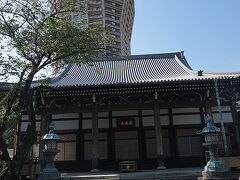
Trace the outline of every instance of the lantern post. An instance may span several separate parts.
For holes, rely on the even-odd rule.
[[[47,180],[45,179],[51,180],[55,180],[60,179],[60,174],[54,165],[54,159],[57,153],[60,152],[57,148],[57,140],[58,142],[61,138],[58,135],[54,133],[54,123],[51,122],[49,125],[49,133],[44,136],[43,139],[45,146],[43,150],[43,154],[46,164],[45,162],[45,166],[40,174],[38,179],[41,180]]]
[[[207,125],[206,127],[196,133],[199,134],[204,135],[205,139],[205,141],[203,144],[204,148],[205,147],[209,150],[210,154],[210,158],[207,164],[204,168],[204,171],[202,171],[202,177],[199,177],[198,180],[218,180],[222,179],[227,180],[235,180],[236,178],[231,177],[230,172],[223,162],[219,159],[218,154],[218,149],[221,144],[221,130],[212,124],[210,115],[206,115],[205,118]]]

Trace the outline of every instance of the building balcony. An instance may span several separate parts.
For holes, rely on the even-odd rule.
[[[105,17],[105,19],[116,23],[120,23],[120,21],[112,18],[110,17]]]
[[[88,3],[89,4],[102,4],[102,0],[89,0]]]
[[[90,7],[88,9],[89,12],[102,12],[103,11],[102,7],[100,10],[100,7],[96,7],[98,8],[94,7],[95,8]]]
[[[121,15],[121,11],[112,11],[112,9],[106,9],[105,7],[105,12],[109,14],[114,15],[120,17]]]
[[[98,24],[102,24],[105,23],[101,20],[93,21],[95,20],[92,20],[88,21],[88,23],[89,27],[93,27]]]
[[[122,11],[122,6],[115,6],[111,4],[105,3],[104,4],[105,7],[110,7],[108,8],[114,9],[120,11]]]
[[[103,19],[103,18],[102,14],[101,16],[97,15],[88,15],[88,18],[91,19]]]
[[[107,26],[112,28],[119,29],[120,31],[120,26],[114,25],[105,21]]]
[[[120,31],[116,32],[117,31],[111,31],[110,34],[120,36]]]

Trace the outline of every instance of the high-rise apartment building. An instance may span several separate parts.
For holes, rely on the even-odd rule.
[[[110,44],[106,44],[106,48],[109,55],[118,55],[122,56],[131,54],[130,46],[132,31],[135,12],[134,4],[134,0],[76,0],[75,5],[76,3],[76,10],[71,15],[73,20],[77,22],[86,19],[86,26],[90,27],[96,23],[100,23],[108,27],[112,28],[111,34],[113,38],[113,42]],[[80,12],[79,9],[77,9],[80,8]]]

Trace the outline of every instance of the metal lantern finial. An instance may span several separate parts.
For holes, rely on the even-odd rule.
[[[206,123],[210,123],[211,121],[211,117],[208,113],[205,117],[205,121]]]
[[[52,130],[54,130],[55,126],[55,125],[52,121],[49,125],[49,129]]]

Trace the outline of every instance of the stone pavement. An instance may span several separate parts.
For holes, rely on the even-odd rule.
[[[202,167],[197,167],[199,168],[177,168],[162,170],[145,170],[133,172],[120,172],[116,171],[92,173],[90,172],[68,173],[61,173],[61,180],[75,180],[79,179],[84,180],[89,180],[87,179],[96,180],[108,180],[106,179],[115,180],[122,179],[126,180],[141,179],[154,180],[152,179],[171,180],[197,180],[197,177],[200,177],[203,169]],[[240,170],[233,172],[232,175],[236,177],[240,177]]]
[[[203,169],[202,167],[200,168],[178,168],[162,170],[147,170],[132,172],[104,172],[92,173],[88,172],[72,173],[61,173],[62,180],[66,180],[89,179],[109,179],[113,180],[122,179],[128,180],[137,179],[149,179],[147,180],[153,179],[172,180],[176,179],[180,180],[195,180],[198,178],[197,177],[201,176],[201,172]]]

